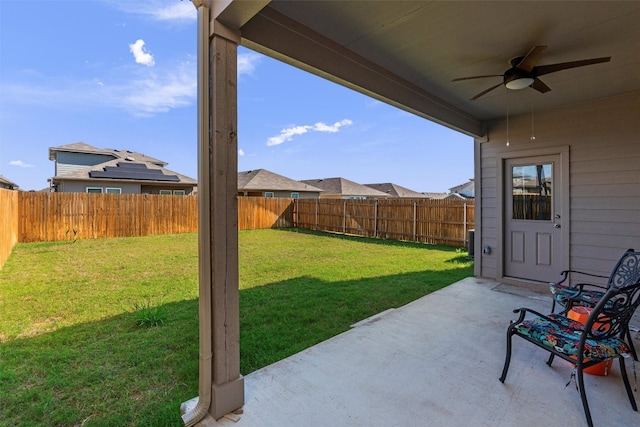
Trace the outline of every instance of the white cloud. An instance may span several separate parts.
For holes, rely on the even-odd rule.
[[[148,13],[155,19],[161,21],[190,20],[197,20],[197,11],[191,1],[186,0],[184,1],[176,2],[170,5],[156,9],[150,9]]]
[[[30,168],[34,167],[34,165],[26,163],[20,160],[13,160],[9,162],[9,165],[14,166],[16,166],[24,168]]]
[[[84,109],[95,107],[123,109],[138,117],[145,117],[194,104],[197,98],[196,65],[189,61],[182,61],[168,66],[149,68],[137,68],[131,73],[125,73],[99,80],[93,79],[84,80],[72,79],[63,80],[51,79],[44,75],[32,75],[29,81],[3,85],[3,100],[18,105],[36,105],[49,108],[80,108]]]
[[[174,0],[147,0],[143,1],[119,0],[103,0],[118,9],[126,13],[145,15],[156,21],[187,22],[191,22],[197,20],[197,11],[192,2],[187,0],[182,1]]]
[[[145,43],[143,39],[139,39],[134,43],[129,45],[129,48],[135,59],[136,63],[142,64],[150,67],[155,65],[155,61],[153,57],[145,48]]]
[[[238,156],[243,156],[245,155],[244,150],[240,149],[238,151]]]
[[[177,67],[160,74],[150,74],[124,87],[120,87],[117,96],[122,96],[121,101],[123,106],[137,116],[149,116],[161,112],[166,112],[174,108],[184,107],[193,103],[197,95],[197,86],[195,66],[190,63],[184,63]]]
[[[252,75],[258,63],[261,60],[262,56],[256,53],[243,53],[237,55],[237,72],[238,76],[245,74]]]
[[[318,122],[313,125],[306,125],[289,127],[281,130],[280,134],[267,139],[267,146],[272,146],[279,145],[287,141],[291,141],[295,135],[301,135],[311,131],[335,133],[343,126],[347,126],[353,123],[350,119],[345,119],[330,125],[328,125],[322,122]]]

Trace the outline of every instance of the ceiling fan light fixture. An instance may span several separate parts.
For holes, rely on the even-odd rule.
[[[534,81],[534,79],[530,77],[521,77],[523,78],[518,78],[507,82],[505,85],[508,89],[515,90],[519,90],[523,89],[532,85]]]

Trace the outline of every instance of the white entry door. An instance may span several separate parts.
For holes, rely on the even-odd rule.
[[[505,159],[504,176],[504,227],[504,276],[531,281],[549,282],[557,280],[562,269],[563,229],[562,207],[563,199],[561,192],[563,186],[559,182],[562,177],[560,155],[549,155],[523,158]]]

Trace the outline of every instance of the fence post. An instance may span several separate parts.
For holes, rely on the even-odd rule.
[[[344,212],[343,213],[343,233],[346,234],[346,225],[347,207],[347,201],[345,198],[343,205]]]
[[[378,201],[376,198],[374,206],[374,237],[377,238],[377,223],[378,205]]]
[[[413,206],[413,236],[414,242],[417,241],[417,202],[414,201]]]
[[[467,248],[467,204],[465,201],[463,205],[464,210],[463,217],[463,246]]]
[[[319,199],[316,198],[315,201],[315,229],[316,231],[319,227],[318,220],[319,213],[318,212],[319,206],[318,208]]]

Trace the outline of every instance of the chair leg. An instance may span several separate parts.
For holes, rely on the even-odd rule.
[[[635,361],[638,361],[638,356],[634,346],[633,339],[631,335],[631,333],[628,327],[627,328],[626,335],[627,339],[630,349],[632,355]]]
[[[586,392],[584,386],[584,380],[583,369],[580,367],[577,371],[576,376],[579,389],[583,405],[583,407],[587,421],[588,427],[593,427],[593,424],[588,404],[587,399]]]
[[[506,352],[505,361],[501,377],[499,379],[503,384],[506,378],[510,363],[511,356],[512,350],[512,329],[510,326],[507,331],[507,337]]]
[[[633,395],[633,392],[629,382],[626,370],[625,362],[624,357],[619,357],[621,374],[623,378],[624,384],[632,407],[634,411],[637,411],[637,407],[635,399]]]
[[[553,353],[550,353],[550,355],[548,361],[545,363],[549,366],[551,366],[555,356]]]

